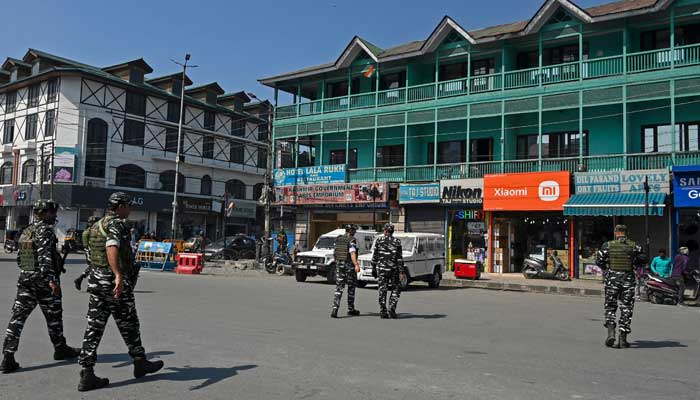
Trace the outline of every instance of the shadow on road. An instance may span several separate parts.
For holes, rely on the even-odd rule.
[[[398,315],[398,319],[441,319],[446,317],[446,315],[444,314],[428,314],[424,315],[418,314],[403,313],[399,313]]]
[[[207,367],[193,367],[189,366],[181,367],[171,367],[165,368],[165,372],[140,379],[132,379],[125,381],[110,384],[109,388],[116,388],[141,382],[164,381],[182,382],[197,381],[204,381],[189,388],[191,391],[201,389],[237,375],[239,371],[249,370],[257,367],[257,365],[243,365],[229,368]]]
[[[630,344],[634,348],[648,348],[652,349],[661,348],[684,348],[688,346],[676,341],[652,341],[638,340]]]
[[[126,352],[124,353],[102,354],[98,354],[97,362],[101,364],[120,363],[113,366],[113,368],[120,368],[132,365],[133,359]],[[176,354],[172,351],[156,351],[154,352],[147,353],[147,358],[150,359],[155,358],[159,358],[162,356]]]
[[[54,362],[51,363],[27,367],[22,367],[14,373],[19,373],[28,372],[46,369],[56,367],[67,365],[77,364],[77,359],[72,360],[66,360]],[[19,358],[18,361],[22,361]]]

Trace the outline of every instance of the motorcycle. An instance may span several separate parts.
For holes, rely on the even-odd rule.
[[[522,273],[526,279],[538,278],[545,279],[558,279],[564,281],[569,280],[569,272],[564,266],[560,259],[556,250],[554,251],[548,257],[546,246],[536,245],[537,253],[529,255],[523,262]],[[548,258],[552,260],[554,267],[552,272],[547,271],[547,260]]]
[[[663,304],[674,305],[678,304],[678,286],[674,280],[667,278],[663,278],[648,271],[646,275],[644,285],[649,301],[654,304]],[[692,296],[692,300],[697,301],[700,296],[700,269],[693,269],[686,272],[684,279],[686,278],[694,284],[695,288]]]
[[[275,252],[272,257],[264,257],[263,261],[265,266],[266,271],[271,274],[275,273],[278,275],[284,275],[285,271],[285,266],[289,267],[291,264],[291,258],[287,252]]]
[[[81,235],[82,235],[82,231],[78,231],[73,229],[69,229],[65,235],[63,248],[68,252],[75,252],[82,251],[83,247]]]

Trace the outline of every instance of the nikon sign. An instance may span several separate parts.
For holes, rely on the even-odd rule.
[[[483,203],[483,179],[459,179],[455,180],[442,180],[440,183],[440,194],[441,192],[440,202],[444,204],[470,205],[476,207],[481,207]]]

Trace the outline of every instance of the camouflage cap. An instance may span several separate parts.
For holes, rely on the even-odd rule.
[[[392,233],[394,232],[394,225],[390,223],[386,223],[383,227],[384,232],[385,231],[389,231],[387,232]]]
[[[615,226],[615,231],[618,232],[626,232],[627,230],[627,229],[626,225],[620,224],[619,224]]]
[[[56,210],[59,208],[59,204],[54,201],[51,199],[41,199],[37,201],[33,204],[33,208],[34,212],[39,212],[51,210]]]

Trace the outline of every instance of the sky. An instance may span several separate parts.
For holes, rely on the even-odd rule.
[[[243,90],[254,93],[260,98],[272,99],[274,91],[258,83],[258,79],[335,60],[355,34],[383,48],[426,38],[445,15],[449,15],[466,29],[470,30],[527,19],[535,13],[545,0],[497,0],[479,1],[457,0],[422,1],[376,0],[369,2],[342,0],[315,1],[311,0],[279,1],[202,0],[198,2],[173,0],[109,1],[98,0],[50,1],[45,2],[12,0],[3,2],[0,29],[0,57],[21,58],[30,47],[96,66],[106,66],[143,57],[154,70],[150,78],[181,70],[171,59],[183,60],[185,52],[192,53],[191,63],[199,66],[187,72],[196,85],[216,81],[228,92]],[[577,4],[584,7],[606,3],[612,0],[577,0]]]

